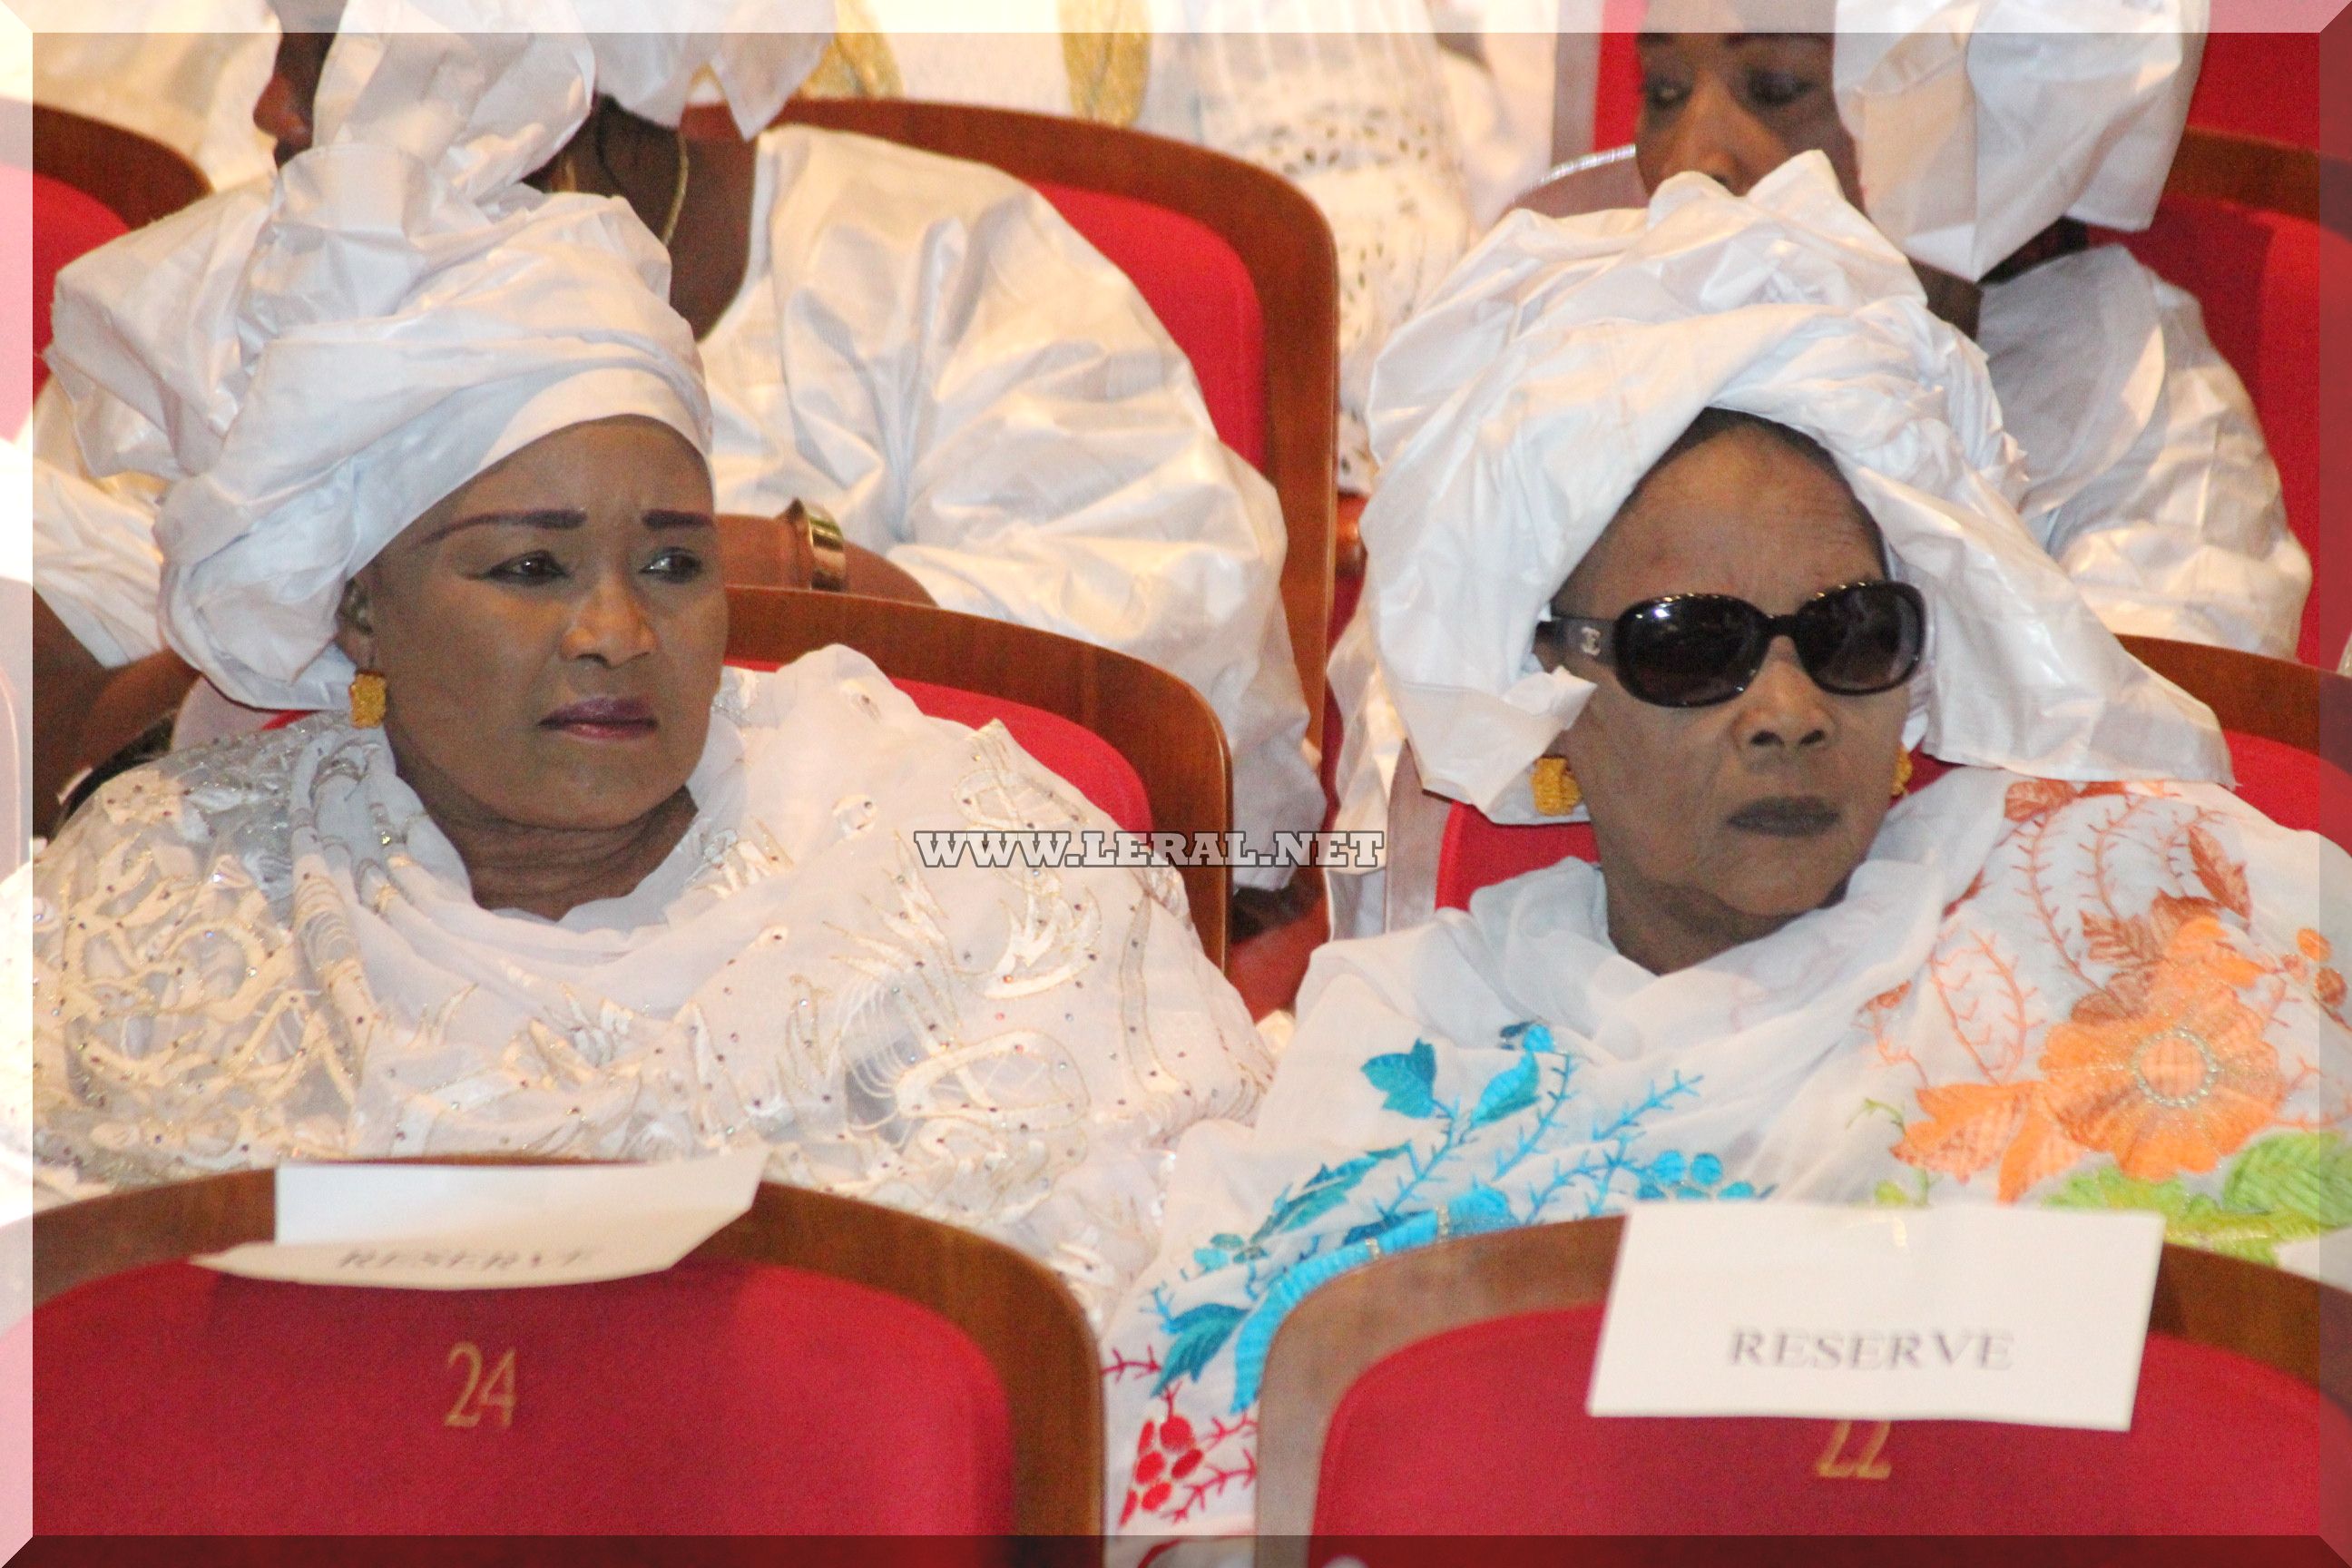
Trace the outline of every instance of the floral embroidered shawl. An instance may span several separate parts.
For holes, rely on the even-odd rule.
[[[2352,874],[2342,849],[2279,827],[2211,784],[2055,784],[1989,770],[1960,770],[1898,804],[1840,903],[1688,971],[1654,977],[1609,947],[1599,871],[1574,861],[1482,891],[1470,909],[1410,931],[1324,949],[1301,995],[1300,1022],[1253,1131],[1224,1122],[1193,1129],[1181,1147],[1161,1254],[1113,1315],[1106,1342],[1110,1521],[1128,1533],[1246,1531],[1254,1510],[1255,1391],[1276,1326],[1314,1286],[1375,1256],[1450,1234],[1600,1215],[1638,1201],[1780,1198],[1888,1205],[1992,1202],[2161,1211],[2174,1239],[2271,1262],[2282,1247],[2352,1225],[2352,1042],[2337,953],[2352,942],[2352,912],[2321,907],[2321,885]]]
[[[635,892],[551,921],[477,907],[456,853],[396,773],[382,734],[325,717],[166,760],[112,783],[36,863],[34,919],[35,1149],[45,1199],[296,1159],[500,1152],[627,1161],[765,1143],[771,1177],[895,1205],[1001,1236],[1054,1264],[1097,1315],[1151,1255],[1175,1136],[1196,1119],[1248,1114],[1268,1068],[1245,1010],[1198,946],[1172,870],[924,868],[912,845],[918,830],[1111,826],[992,725],[978,731],[923,716],[862,655],[831,647],[769,676],[728,671],[692,790],[698,817],[673,853]]]

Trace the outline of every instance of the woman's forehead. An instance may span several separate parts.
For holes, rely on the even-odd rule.
[[[1655,469],[1613,519],[1570,580],[1580,591],[1627,603],[1672,593],[1728,593],[1771,608],[1770,599],[1800,599],[1823,587],[1878,574],[1882,570],[1877,531],[1842,476],[1779,437],[1751,426],[1734,426],[1674,456]]]

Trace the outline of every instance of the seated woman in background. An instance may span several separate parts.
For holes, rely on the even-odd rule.
[[[1096,1310],[1149,1256],[1174,1131],[1201,1115],[1246,1115],[1267,1068],[1245,1012],[1202,952],[1170,871],[924,868],[911,841],[919,830],[1109,826],[1003,735],[926,718],[861,655],[829,647],[768,676],[722,668],[728,629],[705,448],[709,417],[687,325],[660,297],[661,251],[622,203],[508,189],[498,161],[510,151],[454,89],[402,105],[404,144],[330,144],[291,160],[246,226],[184,226],[172,265],[112,283],[113,352],[86,367],[125,407],[148,409],[182,474],[161,510],[169,633],[225,691],[257,707],[341,710],[141,767],[108,785],[40,858],[35,933],[37,1175],[47,1201],[282,1160],[471,1153],[649,1160],[765,1143],[772,1175],[993,1232],[1049,1261]]]
[[[1286,527],[1270,485],[1220,441],[1188,361],[1132,284],[1029,186],[988,166],[811,126],[766,127],[821,53],[824,33],[719,31],[724,25],[802,27],[810,6],[626,1],[596,8],[600,31],[567,39],[592,61],[586,96],[569,69],[510,70],[495,110],[500,129],[533,153],[510,162],[512,178],[626,200],[669,252],[668,296],[698,338],[716,417],[711,463],[720,512],[772,519],[796,500],[828,511],[849,543],[879,552],[944,607],[1065,634],[1146,660],[1187,680],[1216,710],[1232,742],[1236,826],[1253,837],[1317,826],[1325,803],[1303,744],[1308,721],[1279,600]],[[357,136],[345,104],[443,90],[434,74],[499,70],[514,34],[472,34],[471,56],[422,52],[397,28],[497,18],[468,0],[278,0],[289,21],[277,78],[255,111],[286,154]],[[691,84],[706,70],[726,87],[740,140],[685,138],[679,127]],[[1238,880],[1272,889],[1287,872],[1245,867]],[[60,340],[83,326],[61,317]]]
[[[2160,1210],[2178,1238],[2258,1258],[2352,1221],[2340,1197],[2352,1089],[2342,970],[2352,918],[2319,892],[2352,867],[2333,845],[2276,827],[2222,787],[2227,753],[2209,711],[2130,659],[2017,521],[2014,460],[1977,351],[1929,312],[1904,259],[1842,200],[1826,161],[1809,154],[1737,198],[1699,178],[1669,182],[1648,212],[1507,219],[1383,360],[1375,435],[1387,460],[1367,521],[1383,659],[1433,788],[1511,820],[1582,802],[1599,853],[1480,891],[1466,914],[1319,952],[1257,1126],[1198,1127],[1181,1146],[1163,1247],[1107,1331],[1112,1517],[1131,1531],[1245,1529],[1257,1378],[1275,1328],[1304,1294],[1341,1269],[1447,1234],[1601,1215],[1641,1200],[1777,1198],[1890,1205],[1987,1202]],[[1906,792],[1910,746],[1962,766]]]

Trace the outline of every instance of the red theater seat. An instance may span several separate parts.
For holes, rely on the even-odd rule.
[[[51,317],[57,275],[69,262],[129,231],[126,223],[98,198],[52,177],[36,172],[32,176],[33,354],[33,390],[37,395],[48,377],[48,366],[42,357],[52,338]]]
[[[256,1171],[55,1209],[35,1224],[42,1297],[35,1320],[35,1512],[42,1534],[997,1534],[1090,1529],[1099,1511],[1100,1435],[1090,1337],[1076,1304],[1044,1267],[996,1243],[896,1212],[788,1187],[763,1186],[751,1212],[671,1271],[620,1282],[509,1290],[425,1291],[245,1281],[155,1256],[205,1252],[269,1234],[274,1177]]]
[[[964,105],[889,100],[824,100],[788,103],[779,121],[857,132],[991,165],[1036,187],[1077,231],[1128,276],[1190,362],[1220,437],[1264,473],[1276,493],[1288,535],[1281,591],[1294,656],[1308,706],[1311,740],[1320,735],[1333,568],[1338,367],[1338,266],[1328,224],[1311,200],[1286,181],[1239,160],[1166,138],[1076,120]],[[724,116],[697,111],[687,122],[693,134],[732,135]]]
[[[1684,1535],[2177,1534],[2222,1536],[2317,1533],[2322,1476],[2352,1460],[2352,1427],[2319,1387],[2319,1316],[2352,1301],[2311,1281],[2215,1256],[2167,1247],[2131,1430],[2116,1434],[1965,1422],[1839,1423],[1820,1420],[1593,1418],[1582,1414],[1621,1221],[1602,1220],[1467,1238],[1382,1260],[1340,1279],[1308,1299],[1279,1331],[1267,1363],[1261,1422],[1260,1525],[1270,1536],[1313,1531],[1313,1563],[1349,1550],[1380,1568],[1378,1536],[1399,1534]]]

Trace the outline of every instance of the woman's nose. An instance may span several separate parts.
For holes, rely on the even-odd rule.
[[[565,658],[592,658],[614,667],[652,651],[658,642],[646,607],[625,573],[600,574],[579,602],[577,612],[566,633],[562,651]]]
[[[1738,743],[1789,754],[1827,743],[1835,734],[1835,718],[1824,693],[1803,668],[1791,645],[1783,637],[1774,642],[1761,668],[1738,701],[1734,732]]]
[[[1711,76],[1702,75],[1693,88],[1669,134],[1667,154],[1659,178],[1687,172],[1703,174],[1741,196],[1782,161],[1779,141],[1739,104],[1729,89]]]
[[[279,163],[310,149],[313,131],[308,115],[299,103],[296,90],[286,75],[274,73],[256,104],[252,115],[254,125],[276,143],[276,156]]]

